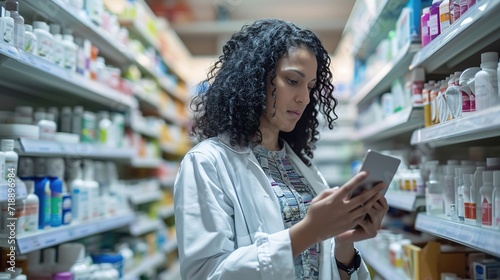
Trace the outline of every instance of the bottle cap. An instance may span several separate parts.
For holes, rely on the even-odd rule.
[[[488,169],[492,168],[496,168],[495,169],[500,167],[500,158],[487,158],[486,161],[486,167],[487,165]]]
[[[73,274],[70,272],[59,272],[61,273],[56,273],[52,275],[52,279],[55,280],[72,280],[73,278]]]
[[[424,15],[425,14],[429,14],[429,9],[430,11],[429,7],[425,7],[424,9],[423,7],[423,11],[422,14]]]
[[[493,185],[496,187],[500,187],[500,170],[497,170],[493,171]]]
[[[33,24],[34,29],[41,29],[47,31],[49,31],[49,27],[47,23],[46,22],[38,21],[34,21]]]
[[[55,23],[51,24],[50,25],[50,33],[54,34],[52,35],[60,34],[61,32],[61,26],[58,24],[53,24]]]
[[[30,32],[34,31],[33,30],[33,29],[32,25],[26,24],[25,25],[25,31]]]
[[[12,151],[14,150],[14,140],[12,139],[3,139],[1,142],[1,149],[3,152]]]
[[[497,63],[499,58],[498,57],[498,53],[496,52],[486,52],[481,54],[481,63],[490,62],[492,62]]]
[[[7,1],[5,4],[5,9],[9,11],[14,11],[18,12],[19,10],[19,3],[16,1]]]

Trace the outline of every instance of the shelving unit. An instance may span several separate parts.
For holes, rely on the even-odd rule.
[[[166,260],[165,255],[160,252],[148,257],[144,260],[135,268],[131,271],[125,274],[123,278],[123,280],[132,280],[139,279],[141,275],[164,264]]]
[[[148,192],[134,193],[133,195],[129,195],[130,202],[135,205],[136,205],[158,201],[161,197],[161,192],[158,190],[150,192]]]
[[[497,230],[481,228],[481,227],[466,224],[452,221],[447,219],[427,215],[423,213],[419,213],[417,217],[415,225],[418,230],[429,233],[454,242],[488,253],[494,256],[500,257],[500,237],[500,232]]]
[[[425,197],[417,195],[415,192],[403,191],[388,191],[385,195],[389,206],[398,209],[408,211],[415,211],[419,208],[425,206]]]
[[[168,218],[174,215],[174,205],[172,205],[170,206],[161,208],[159,214],[161,218]]]
[[[363,260],[385,279],[411,280],[402,269],[394,267],[389,261],[387,257],[383,257],[380,251],[377,250],[373,243],[369,240],[365,241],[355,243],[355,246],[361,253]]]
[[[20,254],[23,254],[50,247],[70,241],[116,229],[129,225],[134,219],[134,213],[127,213],[118,216],[101,218],[81,223],[75,223],[70,225],[58,227],[20,235],[16,239],[16,241]]]
[[[427,144],[433,147],[437,147],[442,146],[482,139],[498,136],[500,136],[500,106],[496,106],[480,112],[474,112],[460,118],[456,119],[429,127],[420,129],[413,132],[411,140],[411,144],[414,145]]]
[[[157,168],[161,163],[161,159],[157,158],[144,158],[134,157],[136,158],[132,158],[131,165],[132,167],[139,168]]]
[[[135,221],[129,225],[129,231],[132,236],[140,236],[149,232],[151,232],[157,230],[159,226],[160,221],[156,219],[154,220],[152,219],[140,218]]]

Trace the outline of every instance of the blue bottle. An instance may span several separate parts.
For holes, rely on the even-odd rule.
[[[50,182],[50,192],[51,190],[50,199],[51,219],[50,223],[51,227],[57,227],[62,225],[62,216],[63,218],[62,209],[62,203],[63,183],[62,179],[64,174],[64,160],[61,158],[51,158],[47,160],[47,172],[48,178]]]
[[[51,222],[51,200],[50,181],[46,175],[46,158],[35,158],[35,193],[39,199],[39,215],[38,228],[43,229],[50,226]]]

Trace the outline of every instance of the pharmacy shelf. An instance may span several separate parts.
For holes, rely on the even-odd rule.
[[[138,22],[138,19],[119,19],[119,21],[120,25],[127,28],[131,34],[132,34],[147,47],[152,46],[155,50],[159,50],[159,41],[155,38],[146,30],[141,26],[143,25]]]
[[[154,129],[159,127],[157,126],[153,126],[147,125],[147,121],[131,121],[131,126],[132,130],[144,136],[156,139],[158,139],[160,135],[160,133],[159,129]]]
[[[177,245],[178,247],[177,241],[176,239],[168,241],[163,247],[162,250],[165,254],[168,254],[174,251],[175,250],[177,250]]]
[[[128,109],[137,107],[137,101],[132,97],[117,91],[97,82],[85,78],[80,75],[66,70],[40,57],[21,51],[18,52],[16,48],[0,43],[0,61],[2,61],[0,68],[0,74],[2,77],[0,84],[19,91],[41,98],[66,104],[79,104],[91,102],[103,108],[123,111]]]
[[[425,206],[425,196],[418,195],[414,192],[404,191],[388,191],[385,196],[387,200],[389,206],[398,209],[408,211],[414,211],[421,207]]]
[[[423,108],[412,107],[408,107],[397,113],[395,113],[382,120],[364,127],[356,131],[353,139],[366,142],[380,141],[399,134],[410,132],[424,125]]]
[[[159,100],[155,100],[155,98],[149,97],[144,94],[138,93],[133,94],[139,102],[139,106],[143,112],[150,112],[155,115],[159,116],[168,122],[174,124],[178,126],[186,126],[188,121],[184,118],[178,116],[175,111],[170,111],[162,110],[159,106]]]
[[[178,88],[176,84],[173,83],[170,79],[166,78],[159,78],[158,81],[161,87],[171,96],[184,103],[187,103],[189,100],[188,96],[182,93],[182,91]]]
[[[417,230],[428,233],[479,250],[495,256],[500,257],[500,231],[496,230],[482,228],[474,225],[470,225],[456,222],[444,218],[431,216],[423,213],[419,213],[416,218],[415,227]]]
[[[113,62],[122,69],[126,68],[134,60],[134,56],[127,50],[126,46],[118,43],[110,38],[110,34],[95,25],[83,11],[79,11],[70,5],[66,1],[56,0],[49,0],[45,1],[35,0],[25,0],[20,3],[21,13],[27,18],[34,18],[29,15],[36,15],[40,19],[40,15],[44,18],[53,19],[64,27],[68,27],[72,29],[77,36],[88,39],[99,48],[99,55]]]
[[[156,191],[146,192],[136,192],[132,194],[129,195],[129,199],[132,204],[135,205],[143,204],[152,202],[160,200],[162,195],[161,191],[157,190]]]
[[[494,43],[498,43],[498,34],[500,31],[500,21],[498,18],[498,12],[500,9],[500,1],[496,0],[484,0],[476,4],[455,22],[444,32],[437,37],[415,55],[409,69],[417,67],[424,67],[427,73],[443,72],[447,74],[451,71],[446,70],[455,66],[484,48]],[[438,71],[442,67],[446,69],[442,71]]]
[[[158,229],[160,224],[160,221],[156,219],[140,218],[135,221],[129,225],[129,231],[132,236],[140,236]]]
[[[411,145],[427,144],[432,147],[436,147],[466,142],[500,136],[500,106],[496,106],[479,112],[474,112],[460,118],[414,131],[411,138]]]
[[[159,275],[158,279],[161,280],[181,280],[180,271],[180,264],[177,262],[175,263],[169,267],[169,269]]]
[[[365,240],[367,241],[356,242],[355,247],[359,250],[364,261],[370,266],[384,279],[389,279],[408,280],[410,279],[406,274],[401,268],[396,268],[389,262],[388,257],[384,257],[379,250],[376,249],[376,247],[371,240]]]
[[[15,144],[17,150],[20,155],[25,156],[57,157],[89,158],[95,159],[120,160],[127,160],[132,158],[133,153],[131,149],[121,148],[113,148],[104,146],[85,143],[62,143],[50,140],[44,140],[21,138]]]
[[[165,219],[166,218],[172,217],[174,214],[174,205],[169,205],[171,206],[162,207],[159,212],[160,217]]]
[[[159,167],[162,161],[161,159],[157,158],[144,158],[136,157],[131,159],[131,166],[137,168],[155,168]]]
[[[166,258],[164,254],[160,252],[148,257],[145,259],[136,267],[129,272],[124,275],[122,279],[125,280],[134,280],[139,279],[142,274],[148,273],[148,272],[157,268],[165,264],[166,262]]]
[[[404,6],[409,1],[403,0],[390,0],[374,1],[358,0],[355,4],[353,15],[349,17],[343,36],[346,32],[353,35],[353,41],[351,49],[354,55],[365,59],[367,55],[373,52],[382,39],[386,38],[389,31],[394,28],[396,22]],[[363,14],[363,18],[357,18],[360,16],[355,13],[361,11],[372,10],[373,16],[372,15],[366,23],[366,18],[370,12],[365,12],[368,14]],[[379,2],[378,7],[374,7],[374,2]],[[359,22],[365,22],[362,24]]]
[[[164,187],[173,187],[173,186],[175,182],[176,177],[175,175],[173,176],[169,176],[171,177],[164,179],[166,180],[161,181],[161,186]]]
[[[33,251],[50,247],[70,241],[75,240],[119,228],[130,224],[134,219],[134,213],[128,213],[126,214],[110,217],[101,218],[81,223],[75,223],[70,225],[47,229],[32,233],[20,234],[16,240],[20,255]]]
[[[362,84],[363,85],[352,98],[352,103],[359,105],[368,102],[378,95],[383,93],[390,89],[391,85],[396,79],[401,77],[408,72],[408,69],[414,55],[420,48],[420,46],[412,44],[409,43],[400,50],[399,54],[389,63],[380,69],[375,76],[374,76],[368,81]]]

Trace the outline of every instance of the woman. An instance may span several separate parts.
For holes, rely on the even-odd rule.
[[[317,36],[310,31],[280,20],[259,20],[234,34],[223,48],[223,53],[210,71],[207,79],[208,89],[195,100],[195,132],[202,141],[183,158],[174,187],[175,215],[182,279],[252,279],[369,279],[369,274],[352,242],[374,237],[388,208],[386,201],[378,192],[384,188],[383,183],[353,198],[349,195],[367,175],[363,171],[340,188],[329,189],[323,178],[311,163],[312,151],[318,138],[318,112],[324,113],[331,130],[336,117],[334,110],[337,102],[333,97],[332,75],[329,69],[330,59]]]

